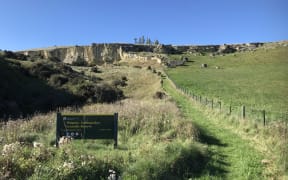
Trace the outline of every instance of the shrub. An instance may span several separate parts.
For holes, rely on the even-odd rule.
[[[160,99],[164,99],[166,96],[167,95],[163,92],[157,91],[154,96],[154,98]]]
[[[29,69],[29,71],[31,75],[39,77],[41,79],[45,79],[43,80],[49,79],[52,74],[60,73],[60,71],[59,71],[55,68],[54,67],[52,63],[50,63],[43,61],[44,62],[39,62],[32,65]]]
[[[93,97],[95,93],[95,86],[93,84],[87,83],[83,82],[85,83],[79,84],[81,85],[76,86],[75,92],[77,96],[79,96],[85,99],[90,98],[88,97]]]
[[[69,79],[63,75],[59,74],[55,74],[51,75],[51,76],[49,80],[50,85],[54,86],[58,87],[56,86],[61,86],[66,83],[67,83]]]
[[[125,81],[123,80],[117,79],[113,81],[112,84],[112,85],[116,87],[119,86],[123,87],[127,85]]]
[[[36,158],[35,160],[32,156],[31,149],[22,145],[18,142],[6,145],[5,146],[2,151],[2,155],[0,159],[0,165],[1,169],[0,174],[1,177],[4,177],[4,179],[26,179],[33,174],[35,166],[37,165]]]
[[[72,85],[76,85],[81,84],[85,82],[85,79],[84,79],[80,77],[75,77],[71,79],[70,82]]]
[[[34,141],[38,140],[39,138],[39,136],[37,134],[33,133],[24,133],[22,134],[18,137],[18,141],[25,144],[30,145],[32,145]]]
[[[124,96],[122,91],[114,87],[114,88],[106,84],[102,84],[104,85],[96,86],[95,91],[94,97],[96,102],[107,102],[109,103],[114,102],[123,98]]]
[[[97,66],[92,66],[94,67],[91,67],[90,71],[95,73],[99,73],[100,72]]]
[[[142,67],[137,65],[134,65],[133,67],[138,69],[142,69]]]
[[[85,82],[85,83],[79,85],[74,89],[74,93],[83,100],[85,101],[89,100],[89,102],[101,102],[99,103],[106,102],[111,103],[123,98],[124,96],[122,91],[116,87],[111,87],[110,85],[106,84],[102,84],[96,85],[93,83],[89,83]]]
[[[72,65],[75,66],[87,66],[88,64],[85,60],[78,58],[77,60],[72,62]]]
[[[128,78],[126,76],[122,76],[121,79],[123,81],[128,81]]]

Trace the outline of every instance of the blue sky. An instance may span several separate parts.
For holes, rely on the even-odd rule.
[[[288,40],[288,0],[7,0],[1,2],[1,6],[0,15],[1,19],[0,34],[0,49],[17,50],[54,46],[71,45],[88,45],[94,42],[99,43],[118,42],[133,43],[135,38],[143,35],[149,37],[153,40],[158,39],[161,43],[170,44],[214,44],[256,42],[264,42],[284,40]]]

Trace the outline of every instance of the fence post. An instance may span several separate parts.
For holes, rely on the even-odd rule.
[[[201,94],[199,97],[199,101],[201,104]]]
[[[243,104],[242,109],[242,116],[244,120],[246,116],[245,111],[245,106]]]
[[[233,114],[232,113],[232,107],[230,103],[229,108],[229,115]]]
[[[265,114],[266,116],[265,110],[262,111],[263,115],[263,121],[264,127],[266,124],[266,119]]]
[[[219,106],[221,112],[221,101],[219,101]]]
[[[213,98],[211,101],[211,106],[213,110]]]

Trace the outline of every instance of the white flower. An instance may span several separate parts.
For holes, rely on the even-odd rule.
[[[74,167],[73,162],[64,162],[63,167],[64,168],[70,169],[74,169]]]
[[[3,156],[14,153],[15,152],[20,148],[20,143],[18,142],[14,142],[16,143],[6,144],[4,145],[2,150],[2,154]]]

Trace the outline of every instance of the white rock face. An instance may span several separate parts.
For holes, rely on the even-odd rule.
[[[252,50],[259,47],[263,45],[263,43],[236,44],[232,45],[222,45],[190,46],[189,45],[183,46],[161,45],[154,46],[150,45],[121,44],[117,43],[111,44],[99,44],[93,43],[92,45],[88,46],[51,47],[53,48],[37,49],[18,52],[27,55],[32,59],[49,59],[58,60],[70,64],[74,62],[85,62],[85,64],[95,64],[99,65],[116,62],[122,59],[129,59],[133,58],[147,60],[155,60],[160,62],[162,60],[154,56],[156,54],[166,53],[171,54],[176,53],[201,53],[219,54],[232,53],[238,51]],[[142,56],[138,54],[139,52],[154,53],[153,56]]]
[[[84,61],[91,65],[93,63],[98,64],[111,63],[115,61],[119,61],[121,58],[122,49],[121,51],[121,44],[93,44],[90,46],[80,46],[64,47],[45,49],[34,50],[24,51],[20,52],[28,56],[35,59],[39,58],[41,59],[43,58],[48,59],[50,58],[57,59],[65,63],[71,64],[76,61],[79,62]]]

